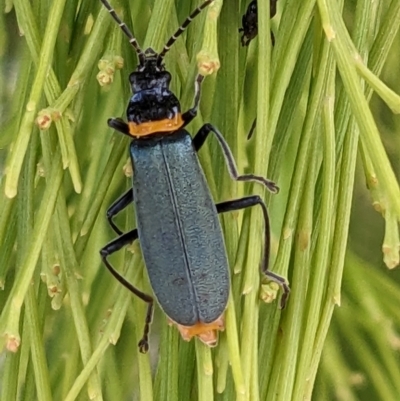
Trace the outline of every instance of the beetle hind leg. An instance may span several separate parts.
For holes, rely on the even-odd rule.
[[[282,310],[285,306],[290,293],[290,288],[285,278],[273,272],[268,269],[270,249],[270,225],[267,207],[261,198],[257,195],[253,195],[234,200],[218,203],[216,206],[218,213],[228,212],[243,209],[257,205],[261,206],[264,219],[264,253],[261,268],[261,272],[272,281],[278,284],[282,289],[282,295],[280,305]]]
[[[143,335],[138,344],[139,349],[141,353],[146,353],[149,348],[148,337],[153,316],[154,302],[153,297],[141,291],[134,286],[113,267],[107,258],[112,254],[116,252],[125,246],[130,244],[138,238],[137,228],[122,235],[109,243],[100,250],[100,254],[103,262],[112,275],[124,286],[134,294],[148,304]]]

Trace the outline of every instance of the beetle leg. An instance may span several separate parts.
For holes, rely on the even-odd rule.
[[[184,113],[182,115],[182,119],[184,123],[183,127],[190,123],[197,114],[200,100],[201,89],[201,85],[205,77],[199,74],[198,74],[195,81],[195,89],[194,102],[194,106],[190,109]]]
[[[122,235],[109,243],[100,250],[100,254],[103,262],[114,277],[123,285],[138,297],[147,303],[148,305],[146,316],[145,325],[142,338],[138,344],[140,352],[145,353],[147,352],[149,347],[148,342],[148,336],[153,315],[154,300],[151,296],[139,290],[123,277],[110,263],[107,259],[107,257],[119,250],[123,247],[131,243],[138,238],[137,228]]]
[[[107,122],[109,127],[131,137],[132,138],[129,132],[129,127],[127,123],[120,118],[109,118]]]
[[[260,183],[266,187],[267,187],[270,192],[277,193],[279,190],[278,186],[272,181],[267,179],[263,177],[252,174],[239,175],[237,168],[236,163],[233,156],[228,144],[219,130],[212,125],[207,123],[200,129],[193,139],[193,145],[196,151],[198,151],[204,143],[209,133],[212,132],[215,136],[219,143],[223,152],[230,176],[237,181],[252,181]]]
[[[118,235],[122,235],[123,233],[116,225],[112,220],[114,216],[115,216],[124,209],[131,203],[133,202],[133,188],[131,188],[127,191],[115,201],[113,203],[107,210],[106,214],[108,222],[113,229]]]
[[[253,195],[234,200],[223,202],[216,204],[217,212],[222,213],[243,209],[257,205],[260,205],[262,209],[264,220],[264,253],[261,268],[262,273],[272,281],[276,282],[282,288],[283,292],[280,304],[282,310],[285,306],[290,292],[290,288],[285,278],[277,274],[272,272],[268,269],[270,249],[270,222],[267,207],[261,198],[257,195]]]
[[[257,118],[255,118],[249,131],[247,138],[247,140],[250,140],[255,130],[256,126]]]

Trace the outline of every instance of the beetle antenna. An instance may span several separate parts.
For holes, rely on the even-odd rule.
[[[127,37],[128,38],[130,43],[133,47],[135,50],[137,54],[139,59],[139,63],[143,65],[145,58],[144,54],[139,45],[136,38],[126,25],[120,18],[107,0],[100,0],[102,3],[106,8],[111,15],[114,20],[116,21],[123,32]]]
[[[205,2],[198,7],[189,15],[178,29],[169,39],[162,50],[159,54],[157,60],[157,64],[160,65],[167,52],[169,51],[171,47],[180,35],[185,31],[188,26],[192,21],[200,12],[214,1],[215,0],[206,0]]]

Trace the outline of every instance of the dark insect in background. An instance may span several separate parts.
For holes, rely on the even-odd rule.
[[[248,46],[251,40],[257,36],[258,32],[258,23],[257,4],[257,0],[254,0],[249,4],[245,14],[244,14],[242,18],[242,26],[239,30],[239,32],[244,32],[241,38],[241,42],[243,46]],[[270,18],[272,19],[276,14],[276,6],[277,0],[270,0]],[[274,46],[275,40],[273,33],[271,31],[271,41]]]

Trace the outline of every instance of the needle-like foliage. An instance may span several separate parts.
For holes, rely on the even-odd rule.
[[[130,185],[132,171],[128,158],[128,139],[106,127],[108,117],[123,117],[129,96],[128,74],[136,68],[136,54],[99,0],[0,0],[0,184],[0,400],[207,400],[275,401],[330,400],[397,401],[400,393],[400,317],[399,232],[400,209],[399,166],[400,97],[399,62],[400,1],[396,0],[278,0],[276,16],[270,21],[269,2],[258,0],[258,35],[243,49],[238,30],[249,0],[218,0],[199,16],[165,56],[165,63],[173,78],[172,86],[185,111],[193,104],[194,80],[199,67],[219,71],[205,78],[199,115],[188,128],[194,134],[205,121],[218,127],[232,148],[240,170],[264,175],[278,183],[281,193],[269,196],[259,186],[231,182],[215,140],[207,143],[199,155],[216,202],[254,193],[267,200],[272,225],[270,269],[288,278],[292,291],[286,310],[279,310],[279,290],[259,276],[263,227],[259,208],[221,217],[231,269],[232,291],[225,317],[226,331],[220,335],[218,347],[212,350],[195,340],[186,344],[158,309],[151,329],[150,353],[142,356],[136,347],[142,333],[146,306],[117,283],[101,264],[98,250],[115,236],[104,218],[107,207]],[[111,4],[134,33],[141,47],[160,51],[172,33],[201,0],[114,0]],[[136,286],[151,293],[138,243],[112,257],[113,264]],[[125,230],[135,227],[133,208],[116,219]],[[246,138],[255,117],[258,123],[251,139]],[[276,41],[272,47],[271,30]]]

